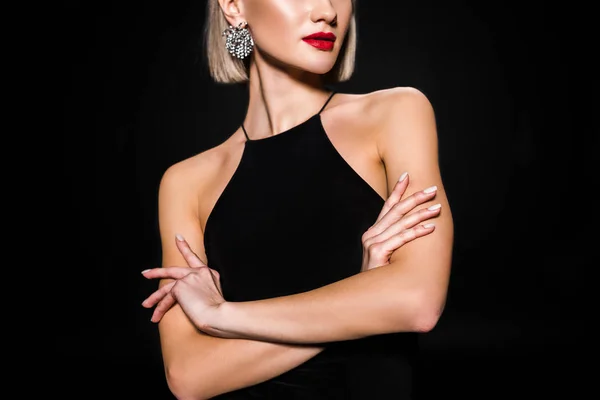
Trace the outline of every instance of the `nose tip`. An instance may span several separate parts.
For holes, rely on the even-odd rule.
[[[322,1],[312,9],[311,15],[311,20],[314,22],[324,21],[328,24],[334,24],[337,18],[337,13],[329,0],[325,1]]]

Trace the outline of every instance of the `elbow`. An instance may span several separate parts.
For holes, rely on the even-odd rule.
[[[443,312],[445,301],[438,301],[433,299],[440,297],[429,294],[425,294],[421,296],[418,296],[418,300],[414,304],[415,306],[411,323],[412,328],[411,330],[418,333],[427,333],[433,330],[436,326]]]
[[[197,373],[192,381],[190,371],[184,366],[165,366],[165,372],[167,384],[170,391],[177,400],[205,400],[210,398],[204,394],[202,387],[199,387],[199,382],[204,381],[198,378]]]
[[[418,312],[413,322],[413,331],[419,333],[427,333],[433,330],[437,324],[441,315],[442,314],[435,313],[431,311],[422,311]]]
[[[185,375],[185,371],[181,371],[175,368],[171,367],[166,367],[165,370],[167,384],[169,389],[175,398],[179,400],[199,400],[201,397],[192,392],[192,389],[187,382]]]

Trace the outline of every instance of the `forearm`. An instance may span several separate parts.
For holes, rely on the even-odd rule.
[[[406,331],[427,331],[437,320],[436,301],[423,289],[427,287],[409,274],[404,274],[399,265],[390,265],[365,272],[309,292],[265,300],[235,303],[224,303],[217,319],[211,329],[225,337],[234,337],[288,343],[319,343],[355,339],[377,334]]]
[[[322,351],[324,347],[282,344],[240,339],[225,339],[213,337],[200,333],[195,332],[182,340],[176,340],[170,345],[165,342],[164,346],[170,346],[167,350],[169,356],[165,358],[165,369],[168,383],[170,388],[176,397],[182,399],[207,399],[217,395],[260,383],[280,375],[294,368],[315,356]]]

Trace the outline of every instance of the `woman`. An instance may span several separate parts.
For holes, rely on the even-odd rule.
[[[208,0],[207,48],[210,71],[217,83],[248,82],[249,102],[243,125],[222,144],[170,167],[162,178],[159,193],[159,217],[164,266],[142,272],[147,279],[161,279],[160,288],[143,302],[144,307],[156,307],[151,320],[158,322],[167,380],[173,394],[180,399],[232,398],[309,399],[411,399],[412,368],[417,333],[433,329],[445,305],[451,262],[453,223],[438,164],[435,117],[428,99],[415,88],[392,88],[359,95],[331,92],[328,85],[348,79],[353,71],[356,34],[353,0]]]

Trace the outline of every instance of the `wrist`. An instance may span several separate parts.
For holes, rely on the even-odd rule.
[[[213,336],[224,338],[243,338],[235,332],[236,323],[236,319],[239,313],[238,307],[238,303],[225,301],[217,307],[215,307],[214,312],[210,319],[208,326],[202,329],[205,332]]]

